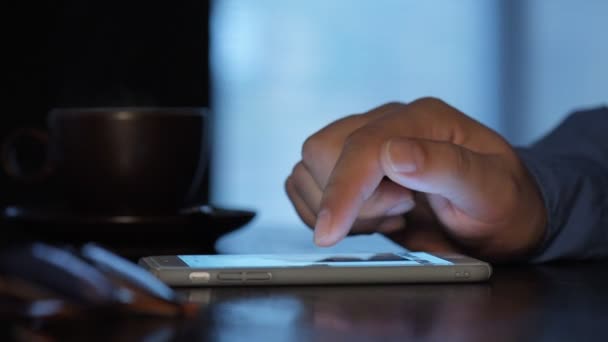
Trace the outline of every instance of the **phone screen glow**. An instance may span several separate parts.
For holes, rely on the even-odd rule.
[[[252,268],[279,267],[309,266],[318,265],[349,267],[357,267],[374,265],[379,266],[402,266],[407,265],[411,266],[424,265],[452,265],[453,263],[427,253],[421,252],[411,252],[407,253],[363,253],[329,254],[325,255],[321,254],[283,255],[279,254],[257,255],[182,255],[177,256],[190,267],[199,268],[224,268],[229,267]]]

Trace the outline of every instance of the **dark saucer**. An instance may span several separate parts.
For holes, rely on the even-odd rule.
[[[250,222],[256,216],[254,211],[224,208],[211,205],[198,205],[184,209],[173,215],[149,215],[144,216],[87,214],[74,211],[66,207],[57,205],[52,207],[48,206],[29,207],[21,206],[7,206],[2,212],[2,233],[11,240],[41,240],[51,242],[70,243],[74,244],[95,241],[126,256],[137,254],[196,253],[210,253],[214,251],[215,241],[220,237]],[[128,248],[129,252],[120,252]]]
[[[33,207],[11,206],[4,208],[2,215],[3,219],[8,221],[37,224],[55,224],[114,225],[136,225],[161,224],[188,225],[192,224],[209,226],[213,229],[231,230],[247,223],[255,216],[255,212],[251,211],[222,208],[210,205],[200,205],[183,209],[173,215],[168,214],[139,216],[129,215],[105,215],[85,213],[74,211],[58,206],[54,208],[44,207]]]

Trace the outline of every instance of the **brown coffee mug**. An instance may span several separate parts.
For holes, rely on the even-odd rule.
[[[51,110],[48,116],[48,132],[32,129],[19,130],[6,141],[3,150],[3,165],[7,174],[23,181],[36,182],[52,177],[56,179],[63,196],[74,209],[89,212],[128,215],[174,213],[184,206],[190,198],[194,198],[202,183],[208,156],[208,113],[206,108],[128,107],[111,108],[58,108]],[[13,141],[26,136],[47,146],[47,161],[35,172],[23,173],[15,156],[19,154]]]

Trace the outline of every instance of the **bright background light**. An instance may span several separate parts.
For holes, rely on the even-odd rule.
[[[365,111],[389,101],[409,101],[422,96],[435,96],[443,99],[501,133],[515,143],[527,143],[541,135],[573,109],[606,103],[608,91],[608,44],[605,35],[608,30],[608,1],[543,0],[521,1],[460,0],[378,0],[374,1],[332,0],[283,1],[279,0],[215,0],[213,4],[211,28],[211,55],[213,106],[216,136],[212,174],[212,199],[215,203],[255,209],[258,213],[254,227],[282,226],[295,227],[303,226],[284,193],[283,182],[300,156],[301,145],[305,138],[328,123],[345,115]]]

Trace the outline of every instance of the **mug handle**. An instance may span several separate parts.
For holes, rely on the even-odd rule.
[[[49,142],[49,136],[47,132],[36,128],[20,128],[9,134],[3,141],[1,154],[2,162],[2,166],[7,175],[12,178],[25,183],[36,183],[45,180],[51,175],[52,169],[49,160],[48,148]],[[39,168],[32,172],[24,172],[18,157],[21,152],[17,143],[22,139],[29,139],[42,145],[45,149],[45,155],[44,164]]]

